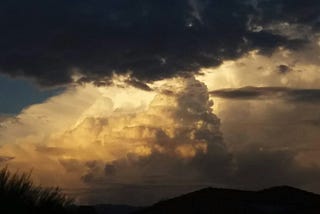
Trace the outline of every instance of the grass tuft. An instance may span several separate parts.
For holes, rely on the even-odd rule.
[[[62,214],[67,213],[71,213],[73,205],[73,200],[65,195],[59,187],[53,188],[45,188],[34,184],[31,179],[31,173],[11,173],[6,166],[0,170],[0,213],[31,213],[38,214],[42,213],[53,214],[60,213]]]

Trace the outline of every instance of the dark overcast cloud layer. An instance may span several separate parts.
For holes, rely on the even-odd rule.
[[[91,80],[100,81],[101,77],[110,76],[113,72],[120,73],[132,71],[134,78],[145,81],[154,80],[196,71],[201,67],[208,67],[217,65],[225,59],[233,59],[252,49],[259,49],[264,53],[268,53],[276,47],[281,46],[295,48],[304,42],[301,36],[282,34],[280,27],[273,28],[269,25],[286,22],[311,27],[310,33],[318,30],[319,26],[320,2],[316,0],[305,1],[301,0],[271,0],[267,1],[219,0],[135,0],[97,0],[93,1],[77,0],[50,0],[46,1],[32,0],[27,1],[19,0],[3,0],[0,4],[0,24],[1,28],[0,43],[0,71],[15,76],[27,76],[35,79],[42,85],[55,85],[71,82],[72,68],[77,68],[87,76],[84,80]]]

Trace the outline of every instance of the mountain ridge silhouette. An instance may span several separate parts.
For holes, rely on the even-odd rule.
[[[177,197],[159,202],[151,206],[133,213],[140,214],[180,213],[187,214],[207,214],[211,213],[218,214],[280,214],[320,214],[320,195],[288,186],[277,186],[257,191],[226,189],[209,187]]]

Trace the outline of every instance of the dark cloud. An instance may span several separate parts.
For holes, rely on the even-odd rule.
[[[253,49],[259,49],[261,53],[269,53],[279,46],[292,48],[300,45],[305,41],[289,38],[284,35],[277,35],[271,31],[264,31],[262,26],[275,22],[281,22],[298,23],[310,26],[316,31],[318,25],[319,1],[314,0],[306,2],[301,0],[278,0],[258,1],[257,5],[249,4],[241,0],[195,0],[191,1],[179,0],[157,0],[153,1],[145,0],[111,0],[107,1],[99,0],[92,1],[78,0],[51,0],[47,1],[31,0],[27,1],[17,0],[3,0],[0,4],[0,24],[2,33],[0,37],[0,71],[14,76],[26,76],[34,79],[39,83],[47,86],[67,83],[71,82],[71,76],[75,69],[85,75],[83,80],[97,82],[102,78],[111,76],[115,73],[121,74],[130,72],[137,81],[132,82],[137,86],[141,86],[140,81],[150,81],[198,71],[202,67],[209,67],[219,65],[223,60],[236,58]]]
[[[278,72],[281,74],[285,74],[291,71],[292,70],[289,66],[282,64],[278,66],[277,65]]]
[[[282,87],[243,87],[241,88],[232,88],[215,90],[210,92],[211,96],[218,97],[228,99],[253,99],[257,100],[262,99],[283,99],[289,101],[295,102],[314,103],[320,103],[320,89],[298,89]]]
[[[273,97],[281,93],[281,96],[284,91],[285,93],[289,90],[287,88],[277,87],[255,87],[247,86],[249,87],[235,88],[231,88],[215,90],[210,92],[211,96],[229,99],[259,99],[267,97]]]
[[[148,91],[152,91],[152,89],[146,84],[136,79],[129,79],[131,80],[127,80],[126,83],[136,88],[138,88],[142,90]]]

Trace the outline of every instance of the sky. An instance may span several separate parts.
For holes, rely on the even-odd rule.
[[[54,0],[42,1],[2,0],[0,4],[0,75],[0,167],[7,166],[14,171],[32,171],[32,180],[44,186],[58,186],[76,199],[76,203],[84,204],[112,203],[117,204],[148,205],[160,200],[208,186],[243,189],[261,189],[278,185],[290,185],[320,194],[320,2],[316,0],[205,0],[93,0]]]

